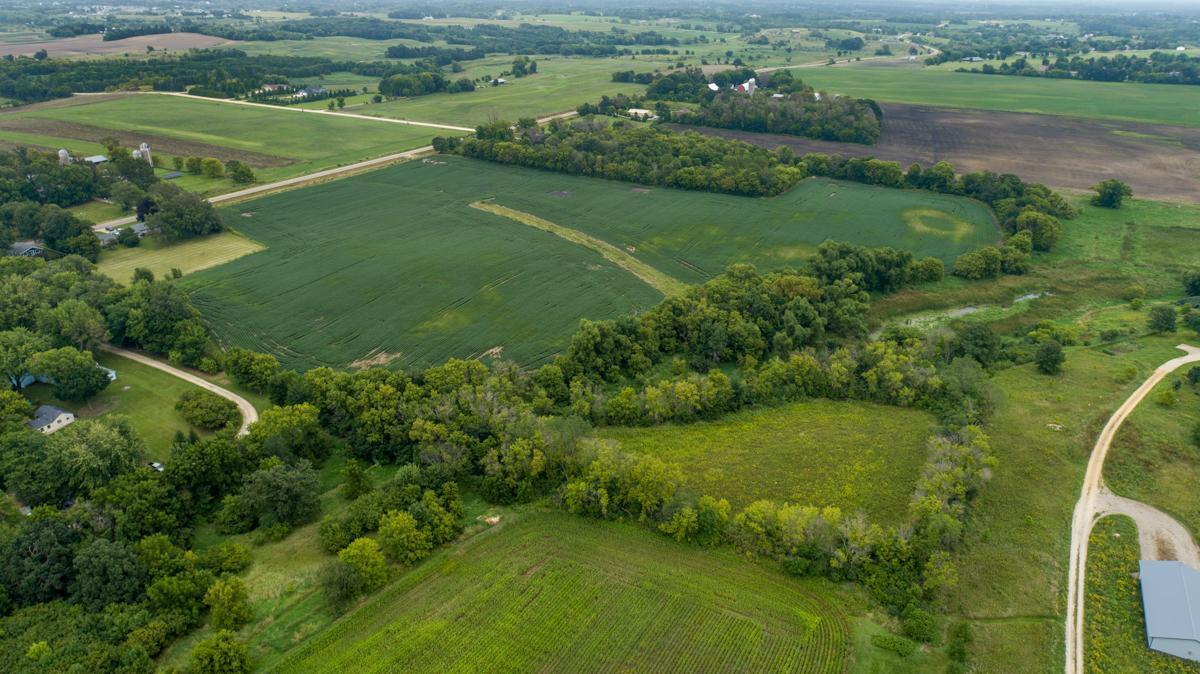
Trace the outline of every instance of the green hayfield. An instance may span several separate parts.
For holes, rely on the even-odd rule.
[[[5,114],[3,118],[31,117],[126,131],[142,132],[162,137],[204,143],[220,147],[281,157],[289,162],[286,166],[258,169],[255,174],[264,182],[308,173],[368,158],[420,147],[428,143],[434,134],[432,129],[349,118],[269,109],[175,96],[140,95],[94,101],[81,98],[77,104],[43,107]],[[52,139],[48,146],[74,148],[80,143],[69,139]],[[0,141],[22,135],[0,130]]]
[[[136,268],[150,269],[158,277],[163,277],[173,269],[178,269],[186,274],[222,264],[263,249],[263,246],[235,232],[226,231],[208,236],[190,239],[176,243],[167,244],[153,236],[145,240],[137,247],[131,248],[115,245],[102,251],[98,263],[98,271],[123,284],[129,282]]]
[[[754,262],[767,269],[799,264],[820,240],[836,237],[869,244],[891,244],[948,257],[996,236],[982,205],[961,199],[825,181],[808,181],[781,198],[757,199],[661,189],[647,191],[625,184],[441,156],[432,162],[413,162],[225,208],[224,217],[268,250],[189,276],[184,283],[224,341],[271,352],[292,366],[336,365],[382,356],[409,367],[437,362],[451,356],[468,357],[501,347],[506,358],[533,364],[561,349],[581,318],[612,318],[654,305],[662,295],[594,251],[538,229],[468,206],[484,198],[583,232],[631,253],[636,259],[687,283],[700,282],[734,262]],[[934,204],[978,219],[969,236],[958,239],[915,232],[904,220],[904,210]],[[631,214],[633,221],[614,221],[613,213]]]
[[[892,523],[901,520],[906,512],[912,488],[927,457],[926,441],[937,427],[934,419],[928,413],[868,403],[815,400],[780,407],[740,412],[712,422],[644,428],[606,428],[600,436],[618,441],[624,450],[657,456],[684,469],[684,485],[697,495],[706,494],[729,499],[735,510],[756,499],[771,499],[805,505],[836,506],[848,513],[864,511],[872,521]]]
[[[1200,665],[1148,649],[1140,587],[1137,579],[1139,552],[1136,524],[1127,516],[1109,516],[1096,522],[1090,537],[1087,563],[1084,644],[1084,668],[1086,672],[1099,674],[1104,672],[1179,673],[1200,671]]]
[[[799,69],[795,74],[809,84],[831,92],[894,102],[1123,120],[1179,126],[1200,127],[1200,90],[1196,87],[1132,83],[1115,83],[959,73],[939,68],[869,66]]]
[[[500,86],[481,86],[472,92],[452,94],[436,94],[357,107],[352,111],[366,115],[467,126],[471,126],[497,119],[515,120],[521,117],[538,117],[574,109],[583,102],[599,100],[601,95],[630,94],[644,92],[645,85],[611,82],[611,72],[624,69],[653,70],[654,65],[610,58],[572,58],[558,57],[538,57],[538,74],[520,78],[507,77],[508,84]],[[446,74],[450,78],[491,76],[495,77],[512,65],[512,56],[491,58],[466,63],[464,73]]]
[[[742,560],[728,550],[710,551],[685,546],[630,525],[587,521],[557,512],[521,514],[427,560],[338,622],[311,636],[269,669],[284,672],[405,671],[774,671],[843,672],[850,648],[845,617],[818,584],[799,581]]]
[[[196,387],[184,381],[154,368],[111,354],[101,352],[97,359],[99,363],[116,371],[118,376],[107,388],[83,404],[64,402],[53,399],[50,386],[39,384],[29,387],[26,395],[35,402],[53,404],[72,411],[84,418],[118,414],[126,415],[137,433],[145,441],[150,459],[162,461],[168,456],[170,444],[176,431],[188,432],[191,427],[174,406],[181,394]]]

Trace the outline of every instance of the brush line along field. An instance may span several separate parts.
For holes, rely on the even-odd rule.
[[[843,672],[849,651],[846,618],[821,587],[748,563],[731,553],[689,547],[629,525],[587,521],[560,512],[522,513],[421,564],[355,611],[307,640],[269,671],[288,672],[426,672],[610,671]]]
[[[469,207],[483,198],[605,243],[665,276],[687,283],[701,282],[735,262],[752,262],[766,269],[798,265],[824,239],[835,238],[873,245],[891,244],[946,258],[996,238],[995,226],[984,205],[965,199],[822,180],[807,181],[780,198],[758,199],[642,187],[448,157],[400,165],[223,209],[225,221],[268,249],[185,278],[184,283],[223,341],[273,353],[292,368],[388,361],[411,368],[451,358],[500,353],[522,364],[537,364],[562,348],[582,317],[600,319],[629,314],[657,303],[664,294],[591,248],[512,219]]]
[[[757,499],[769,499],[802,505],[837,506],[849,515],[862,510],[871,522],[896,523],[904,518],[913,486],[927,457],[926,442],[937,426],[933,417],[926,412],[862,402],[815,400],[779,407],[745,411],[710,422],[642,428],[606,428],[600,436],[618,441],[623,450],[657,456],[665,461],[685,467],[684,484],[696,494],[727,498],[736,510]]]

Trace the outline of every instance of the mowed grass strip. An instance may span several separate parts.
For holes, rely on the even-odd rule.
[[[729,550],[705,550],[680,544],[636,526],[591,521],[552,511],[506,515],[502,523],[430,558],[341,620],[311,636],[267,670],[281,672],[452,672],[604,671],[843,672],[849,653],[846,619],[822,584],[795,579],[744,560]]]
[[[685,291],[687,285],[669,276],[638,260],[628,253],[617,248],[611,244],[573,229],[559,225],[539,217],[490,202],[473,202],[471,207],[498,215],[557,235],[564,239],[596,251],[611,262],[624,269],[665,295],[674,295]]]
[[[136,268],[149,268],[158,278],[166,275],[173,269],[179,269],[184,275],[219,265],[264,249],[262,245],[234,231],[225,231],[216,234],[190,239],[169,245],[153,238],[143,241],[138,247],[130,248],[115,246],[102,251],[97,266],[99,271],[120,283],[129,283]]]
[[[696,494],[727,498],[736,509],[760,498],[805,505],[835,506],[850,514],[861,511],[874,521],[890,523],[901,521],[906,513],[911,491],[927,457],[927,441],[937,428],[936,419],[926,412],[860,402],[814,400],[784,406],[739,412],[716,421],[645,428],[604,428],[601,437],[618,441],[624,450],[656,456],[683,468],[685,487]]]

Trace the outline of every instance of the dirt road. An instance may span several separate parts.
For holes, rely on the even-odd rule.
[[[1116,411],[1106,424],[1097,440],[1089,459],[1080,497],[1073,512],[1068,581],[1068,600],[1065,630],[1065,674],[1083,674],[1083,647],[1086,567],[1089,537],[1095,520],[1101,515],[1115,512],[1132,513],[1141,530],[1141,521],[1147,521],[1147,535],[1153,536],[1164,531],[1177,531],[1183,527],[1172,520],[1173,526],[1165,524],[1171,518],[1139,502],[1135,508],[1129,505],[1135,502],[1108,494],[1103,484],[1103,465],[1111,443],[1122,423],[1150,391],[1171,372],[1189,363],[1200,362],[1200,348],[1181,344],[1177,347],[1184,351],[1185,355],[1168,361],[1160,366]],[[1190,546],[1181,545],[1183,551],[1196,546],[1193,541]],[[1189,542],[1192,537],[1183,529],[1183,534]]]
[[[242,420],[238,435],[242,436],[247,434],[249,426],[258,420],[258,412],[251,403],[237,394],[190,373],[179,369],[169,364],[136,352],[106,344],[99,347],[103,350],[165,372],[231,401],[237,405],[241,414]]]

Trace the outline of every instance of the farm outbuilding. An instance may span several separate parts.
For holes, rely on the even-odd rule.
[[[1140,577],[1149,649],[1200,662],[1200,572],[1178,561],[1164,561],[1140,560]]]
[[[35,430],[44,434],[50,434],[74,422],[76,416],[69,411],[50,405],[41,405],[35,411],[33,418],[26,423]]]

